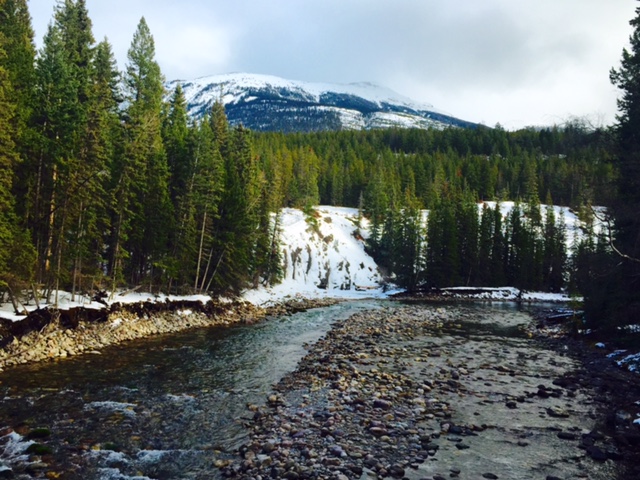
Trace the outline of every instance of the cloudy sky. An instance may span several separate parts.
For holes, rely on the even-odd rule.
[[[636,0],[186,0],[86,0],[96,39],[109,38],[121,68],[139,19],[144,15],[156,40],[156,57],[167,80],[190,79],[213,74],[236,72],[270,74],[294,80],[336,83],[371,81],[458,117],[492,126],[499,123],[509,129],[532,125],[560,124],[573,117],[586,117],[596,125],[610,124],[615,120],[617,91],[608,81],[610,67],[617,67],[631,31],[628,21],[635,16]],[[29,0],[38,47],[51,18],[56,0]]]

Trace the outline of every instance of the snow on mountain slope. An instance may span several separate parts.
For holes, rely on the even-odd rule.
[[[379,106],[385,103],[397,104],[408,108],[435,111],[432,105],[426,104],[420,104],[389,89],[367,82],[348,84],[332,84],[305,82],[285,79],[276,76],[241,73],[206,76],[192,81],[176,80],[169,85],[181,84],[185,92],[185,96],[188,103],[197,102],[213,102],[221,97],[224,104],[245,102],[255,100],[249,92],[268,88],[275,91],[279,91],[283,99],[288,97],[320,104],[322,97],[328,93],[350,95],[362,98]]]
[[[199,117],[209,110],[215,101],[221,100],[225,107],[231,124],[242,124],[254,130],[305,131],[383,128],[391,127],[444,128],[448,126],[473,127],[474,124],[453,117],[437,110],[431,105],[418,103],[389,89],[369,83],[339,84],[314,83],[289,80],[267,75],[238,73],[204,77],[194,80],[177,80],[167,84],[171,92],[180,84],[185,95],[190,116]]]

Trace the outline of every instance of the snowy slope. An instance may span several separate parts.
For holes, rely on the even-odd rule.
[[[358,210],[351,208],[320,206],[315,208],[315,215],[309,216],[297,209],[283,209],[281,216],[282,227],[281,246],[283,256],[285,276],[282,283],[269,289],[260,289],[247,292],[244,297],[248,300],[259,304],[284,298],[300,296],[311,298],[324,297],[354,298],[363,297],[384,296],[381,286],[382,278],[374,261],[364,250],[364,239],[368,222],[362,219],[361,237],[357,235]]]
[[[383,128],[390,127],[443,128],[448,126],[473,127],[474,124],[453,117],[437,110],[431,105],[418,103],[389,89],[369,83],[339,84],[314,83],[288,80],[273,76],[241,73],[203,77],[195,80],[177,80],[169,83],[168,88],[172,92],[178,84],[182,86],[191,117],[199,117],[211,109],[214,102],[220,100],[225,106],[231,124],[242,124],[254,130],[305,131]]]

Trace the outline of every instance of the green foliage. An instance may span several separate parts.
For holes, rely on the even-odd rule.
[[[163,77],[156,61],[154,41],[144,17],[140,20],[128,53],[129,61],[124,79],[128,104],[125,127],[126,131],[125,152],[121,169],[121,179],[124,189],[123,195],[127,197],[119,213],[123,216],[123,233],[127,239],[123,247],[130,254],[128,275],[132,284],[147,281],[151,284],[164,281],[165,273],[160,266],[166,265],[165,258],[168,253],[169,236],[172,229],[173,211],[169,190],[169,168],[162,138],[163,86]]]
[[[14,121],[19,101],[13,92],[9,74],[4,65],[5,55],[5,45],[10,44],[0,31],[0,291],[19,292],[24,282],[29,282],[32,278],[32,273],[34,261],[33,254],[33,249],[26,233],[19,225],[15,210],[15,199],[12,193],[15,173],[19,159],[18,148],[14,140],[18,137],[19,124]]]
[[[606,299],[598,295],[598,291],[592,287],[590,297],[585,299],[587,304],[594,307],[590,315],[601,320],[604,325],[611,327],[622,324],[636,323],[640,310],[640,65],[640,6],[636,11],[636,17],[630,21],[633,30],[630,40],[630,50],[623,49],[620,67],[610,71],[611,82],[620,89],[622,94],[618,101],[618,123],[615,129],[616,139],[615,164],[619,171],[616,195],[610,205],[613,214],[615,228],[609,232],[613,240],[611,267],[602,283],[606,285],[609,295]]]
[[[26,435],[26,439],[29,440],[48,438],[51,434],[51,433],[50,429],[46,428],[36,428],[32,430]]]

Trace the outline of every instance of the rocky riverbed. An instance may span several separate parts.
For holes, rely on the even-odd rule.
[[[360,479],[395,478],[440,480],[452,478],[467,479],[638,479],[634,468],[640,436],[631,418],[620,418],[610,404],[613,383],[603,392],[601,388],[606,374],[594,375],[572,352],[572,346],[560,343],[552,344],[534,340],[530,315],[513,308],[479,310],[470,306],[434,306],[392,304],[386,308],[357,314],[345,321],[338,322],[327,335],[313,346],[294,372],[284,377],[263,405],[247,405],[253,419],[246,424],[251,431],[250,440],[238,451],[239,457],[217,458],[214,463],[224,477],[250,479]]]

